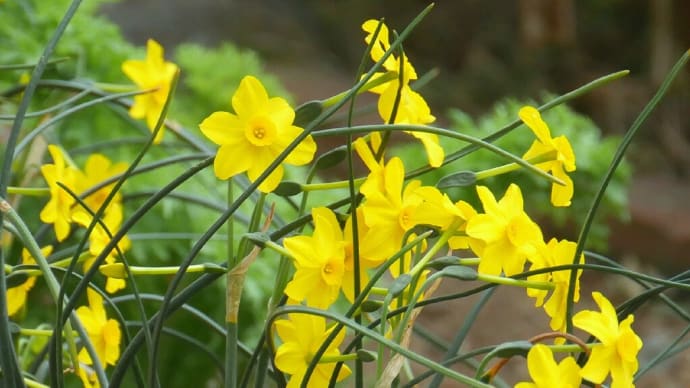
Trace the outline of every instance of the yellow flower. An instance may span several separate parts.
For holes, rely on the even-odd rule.
[[[226,179],[246,171],[250,180],[255,181],[287,146],[302,133],[302,128],[292,125],[295,117],[295,112],[283,98],[277,97],[270,98],[260,81],[252,76],[246,76],[241,81],[238,89],[232,97],[232,104],[235,114],[227,112],[215,112],[205,119],[200,125],[201,132],[212,141],[220,146],[214,162],[215,175],[220,179]],[[283,162],[292,165],[303,165],[312,161],[316,148],[316,144],[311,136],[307,136],[288,156]],[[263,192],[272,192],[277,186],[283,177],[283,167],[279,165],[258,188]]]
[[[164,60],[164,51],[161,45],[152,39],[148,39],[147,44],[146,60],[126,60],[122,65],[122,70],[140,89],[156,89],[152,92],[135,96],[133,104],[129,112],[132,117],[136,119],[145,118],[148,127],[152,132],[161,115],[175,75],[178,71],[178,67],[173,63]],[[154,140],[155,144],[159,144],[163,136],[162,128],[157,134]]]
[[[611,375],[611,388],[621,388],[634,387],[633,377],[638,368],[637,354],[644,344],[631,327],[635,317],[631,314],[619,324],[616,312],[612,304],[605,296],[598,292],[593,292],[592,296],[602,312],[587,310],[579,312],[573,316],[573,325],[589,333],[598,339],[600,343],[593,346],[588,360],[582,370],[583,378],[596,384],[601,384],[610,372]]]
[[[88,367],[84,365],[80,365],[78,375],[83,384],[84,388],[100,388],[100,384],[96,376],[95,372]]]
[[[282,319],[275,322],[275,329],[282,342],[276,351],[275,362],[277,368],[291,376],[287,388],[298,388],[302,382],[306,370],[313,357],[333,329],[326,330],[326,323],[323,317],[314,315],[294,313],[288,314],[289,320]],[[319,362],[309,380],[307,387],[314,388],[327,386],[334,371],[335,362],[327,363]],[[332,357],[341,355],[338,348],[345,336],[345,331],[341,330],[324,352],[323,357]],[[343,365],[335,381],[342,381],[351,374],[351,369]]]
[[[314,222],[314,231],[312,236],[297,236],[285,238],[283,244],[293,257],[296,270],[292,280],[286,285],[285,293],[291,298],[299,302],[306,300],[307,305],[322,309],[326,309],[337,299],[343,280],[345,269],[345,244],[342,231],[334,214],[329,208],[322,207],[311,210]]]
[[[489,189],[483,186],[477,186],[477,191],[485,212],[472,217],[468,222],[466,232],[468,236],[482,241],[484,246],[476,253],[480,258],[478,272],[490,275],[500,275],[502,270],[508,277],[522,272],[527,258],[535,253],[538,245],[544,243],[540,227],[530,219],[523,209],[523,199],[519,186],[511,184],[502,199],[498,203]]]
[[[36,276],[30,276],[21,284],[7,289],[8,315],[11,316],[17,314],[26,303],[28,292],[34,287],[36,280]],[[22,251],[22,260],[20,264],[27,265],[37,264],[31,255],[28,250],[24,249]],[[53,246],[47,246],[40,249],[44,257],[45,256],[49,256],[53,249]]]
[[[403,64],[403,74],[402,85],[398,77],[384,84],[370,89],[370,91],[380,95],[378,102],[378,111],[383,121],[398,124],[413,124],[424,125],[434,122],[435,118],[423,97],[410,88],[409,81],[417,79],[416,71],[405,55],[397,57],[391,54],[382,65],[387,71],[397,74],[400,70],[400,60]],[[420,140],[423,144],[428,156],[429,164],[433,167],[439,167],[443,162],[445,156],[443,148],[439,145],[438,136],[434,134],[411,131],[404,131]],[[371,51],[371,57],[376,63],[390,47],[388,28],[383,24]],[[370,45],[379,22],[372,19],[364,22],[362,28],[367,34],[364,41]],[[395,117],[391,119],[398,97],[398,93],[400,94]],[[385,73],[376,73],[372,80],[381,76]]]
[[[120,228],[123,216],[122,204],[113,203],[102,219],[103,225],[104,223],[108,231],[98,222],[89,236],[89,252],[91,257],[85,261],[83,265],[84,271],[88,270],[92,265],[95,259],[105,248],[111,239],[108,232],[112,235],[116,233]],[[107,277],[105,290],[109,293],[114,293],[126,287],[126,281],[121,278],[117,278]],[[91,216],[85,213],[80,213],[75,215],[75,222],[87,228],[92,220]],[[126,235],[119,241],[117,246],[121,252],[127,251],[131,245],[129,240]],[[112,264],[116,262],[117,258],[117,252],[114,248],[109,253],[105,260],[104,264]]]
[[[525,106],[519,110],[519,116],[524,123],[533,131],[537,138],[533,143],[529,150],[523,155],[523,159],[528,160],[536,158],[547,158],[551,160],[537,163],[535,166],[547,172],[551,172],[553,176],[563,181],[565,185],[554,183],[552,184],[551,201],[554,206],[570,206],[574,190],[573,180],[565,173],[575,171],[576,167],[574,153],[568,139],[563,135],[552,138],[548,126],[542,119],[538,110],[530,106]]]
[[[570,270],[559,271],[530,276],[527,280],[534,281],[541,281],[552,282],[555,287],[545,304],[544,300],[550,291],[527,288],[527,294],[531,297],[537,298],[535,304],[538,307],[543,305],[545,311],[551,318],[550,325],[551,329],[558,331],[565,331],[565,320],[567,300],[567,296],[570,279]],[[576,249],[577,244],[573,242],[565,240],[559,241],[553,238],[546,244],[541,244],[538,248],[537,254],[531,258],[532,264],[529,270],[534,270],[549,267],[572,264]],[[582,272],[582,268],[577,271],[574,296],[573,295],[574,302],[578,302],[580,295],[579,291],[580,287],[579,279]],[[580,263],[584,265],[584,254],[580,259]]]
[[[574,358],[569,356],[565,358],[558,364],[554,359],[553,353],[548,346],[541,344],[536,344],[529,351],[527,357],[528,371],[534,383],[526,382],[521,382],[515,385],[515,388],[575,388],[580,387],[581,383],[580,369],[577,364]]]
[[[48,202],[42,210],[40,216],[41,221],[49,224],[53,224],[57,240],[60,242],[66,239],[70,232],[71,214],[71,207],[76,201],[68,192],[57,184],[60,183],[73,189],[75,181],[75,170],[65,164],[65,158],[60,148],[54,145],[49,145],[48,148],[53,160],[53,164],[45,164],[41,166],[41,172],[49,187],[50,193],[50,198]]]
[[[368,231],[361,208],[357,208],[357,231],[359,252],[359,265],[360,287],[362,288],[368,283],[369,279],[366,270],[372,268],[379,266],[383,260],[377,253],[377,247],[364,245],[364,237]],[[345,264],[342,285],[342,289],[343,293],[350,302],[354,302],[354,282],[355,278],[354,267],[354,255],[353,226],[352,215],[347,220],[344,228],[345,254]]]
[[[467,221],[477,214],[476,210],[468,203],[464,201],[459,201],[454,204],[445,193],[441,193],[436,187],[430,186],[423,186],[416,190],[415,194],[423,200],[417,207],[412,218],[414,224],[432,225],[437,227],[444,231],[448,230],[455,221],[460,220],[464,221],[454,230],[455,235],[448,240],[448,245],[453,249],[467,249],[471,243],[474,244],[480,243],[464,234],[467,225]]]
[[[402,161],[395,156],[385,165],[381,181],[368,185],[368,178],[360,189],[366,200],[361,208],[368,231],[362,240],[361,244],[376,253],[376,257],[371,259],[384,260],[397,252],[404,243],[403,239],[408,230],[415,226],[413,217],[416,208],[422,201],[421,197],[415,194],[416,190],[421,186],[421,182],[417,180],[409,182],[403,190],[404,178],[404,167]],[[399,265],[391,265],[391,271],[394,277],[399,276]],[[402,268],[407,268],[408,254]],[[379,185],[384,184],[384,190],[379,192]],[[412,233],[408,239],[413,239],[417,236]]]
[[[87,291],[89,306],[83,306],[78,308],[76,312],[88,335],[95,349],[95,351],[100,361],[104,366],[111,365],[115,365],[120,355],[120,348],[121,332],[118,322],[113,319],[107,319],[106,313],[103,304],[103,298],[95,291],[89,288]],[[89,365],[94,364],[86,349],[82,348],[78,356],[79,361]]]
[[[75,192],[80,195],[90,188],[99,184],[106,180],[124,172],[127,168],[127,164],[123,162],[117,163],[113,163],[105,156],[101,154],[95,153],[90,155],[85,164],[84,171],[75,171]],[[93,213],[100,208],[112,190],[115,184],[114,183],[103,187],[83,199],[83,201]],[[74,204],[72,215],[73,220],[86,217],[90,218],[90,213],[78,204]],[[122,198],[121,193],[117,192],[112,199],[106,212],[110,211],[110,208],[114,206],[121,206]]]

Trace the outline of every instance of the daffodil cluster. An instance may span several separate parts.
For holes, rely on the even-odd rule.
[[[238,349],[238,313],[245,277],[251,264],[263,258],[259,252],[277,253],[280,259],[260,347],[255,354],[267,372],[269,363],[287,387],[321,387],[343,381],[362,365],[351,369],[347,362],[377,359],[377,386],[389,386],[403,368],[402,354],[409,350],[414,321],[444,277],[522,288],[548,320],[553,347],[534,340],[523,349],[531,381],[519,382],[516,387],[572,387],[609,382],[613,388],[633,387],[642,341],[633,329],[634,315],[618,316],[612,303],[599,291],[591,294],[599,310],[570,311],[580,299],[580,280],[586,260],[573,240],[546,237],[539,224],[530,215],[518,181],[496,189],[484,181],[490,174],[467,172],[473,179],[458,185],[473,199],[461,200],[417,177],[419,171],[434,169],[455,160],[439,143],[439,134],[466,140],[499,153],[514,162],[490,171],[504,173],[523,167],[551,181],[551,205],[567,209],[575,192],[569,173],[576,171],[575,154],[566,136],[555,136],[537,108],[525,105],[515,115],[536,139],[520,158],[481,141],[429,126],[436,120],[415,82],[420,78],[393,31],[380,21],[367,20],[361,26],[374,68],[351,91],[295,108],[283,97],[271,95],[258,77],[249,74],[241,78],[225,110],[209,111],[199,118],[198,130],[208,142],[190,141],[205,160],[185,174],[209,174],[198,181],[208,186],[211,174],[228,185],[228,205],[211,205],[224,214],[195,243],[193,252],[176,267],[130,267],[122,257],[131,247],[125,224],[124,198],[115,182],[137,166],[113,162],[101,153],[89,154],[81,169],[57,143],[46,146],[51,160],[39,168],[47,187],[39,189],[48,198],[38,217],[45,226],[53,226],[49,244],[29,244],[3,271],[15,277],[7,291],[7,314],[19,323],[30,307],[28,296],[40,275],[52,287],[60,287],[50,269],[72,267],[71,259],[45,258],[72,242],[87,239],[89,244],[75,254],[85,273],[98,267],[106,277],[102,292],[95,283],[83,284],[87,303],[77,304],[71,318],[79,323],[81,339],[70,342],[71,368],[86,387],[99,386],[103,370],[120,362],[122,336],[129,337],[117,320],[108,317],[104,295],[125,289],[128,274],[172,275],[171,292],[185,273],[206,272],[192,288],[219,274],[225,275],[225,350],[229,356]],[[144,119],[149,129],[158,131],[145,148],[162,141],[165,108],[180,68],[164,59],[163,48],[153,40],[147,42],[146,60],[127,59],[120,68],[138,87],[128,113],[134,119]],[[322,128],[328,108],[361,91],[377,94],[378,119],[374,126]],[[348,161],[348,180],[328,182],[317,150],[318,136],[347,135],[349,143],[328,154]],[[417,170],[410,170],[411,161],[390,152],[391,135],[399,131],[411,135],[421,142],[426,156]],[[225,225],[228,234],[223,263],[191,264],[214,234]],[[177,307],[167,297],[148,334],[147,344],[157,347],[152,338],[164,331],[163,319]],[[566,338],[573,342],[573,326],[593,337],[581,346],[579,362],[572,346],[562,351]],[[284,182],[299,166],[310,166],[306,183]],[[290,223],[276,215],[284,198],[297,219]],[[319,190],[348,190],[345,200],[330,202]],[[372,356],[360,334],[375,340],[380,347],[376,357]],[[384,346],[396,341],[390,364],[383,368]],[[235,373],[236,357],[227,356],[225,374]],[[84,296],[66,293],[65,302],[83,301]],[[247,220],[235,211],[254,206]],[[193,139],[193,135],[179,130],[180,140]],[[453,375],[438,363],[436,372]],[[63,335],[56,328],[43,335]],[[246,223],[248,233],[235,234]],[[500,366],[483,376],[493,377]],[[70,320],[63,328],[71,335]],[[155,361],[156,349],[151,349],[151,361]],[[125,236],[115,243],[114,234]]]
[[[114,183],[106,183],[127,169],[127,163],[113,163],[104,155],[95,153],[89,156],[83,170],[76,167],[58,145],[49,145],[48,150],[54,162],[41,166],[41,171],[50,189],[50,199],[40,213],[40,219],[47,224],[53,224],[57,242],[65,241],[72,231],[72,224],[87,228],[93,223],[93,216],[104,204],[114,187]],[[123,220],[123,211],[122,196],[118,191],[105,208],[103,215],[96,223],[89,234],[89,245],[83,266],[86,271],[110,242],[112,235],[119,230]],[[117,251],[124,252],[130,248],[129,240],[126,236],[117,243],[117,249],[113,249],[108,252],[105,263],[111,264],[117,260],[118,255]],[[107,278],[106,289],[110,294],[125,288],[125,281],[121,279]]]

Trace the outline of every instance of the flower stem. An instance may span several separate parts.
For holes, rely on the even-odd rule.
[[[525,288],[530,288],[549,291],[554,289],[555,285],[551,282],[547,282],[529,281],[500,276],[490,275],[478,273],[477,276],[477,280],[478,280],[490,283],[505,285],[514,286]]]
[[[347,188],[350,182],[346,180],[344,181],[338,181],[334,182],[320,183],[303,184],[300,186],[303,192],[312,191],[327,190],[334,189]],[[355,184],[355,187],[359,187],[367,178],[359,178],[354,180]]]
[[[232,319],[234,309],[232,292],[233,288],[233,279],[232,269],[237,265],[238,259],[234,251],[234,217],[230,217],[226,223],[227,229],[227,263],[228,272],[226,275],[226,336],[225,359],[225,388],[236,388],[238,374],[237,367],[237,355],[238,329],[236,320]],[[234,198],[232,185],[234,180],[228,180],[227,199],[229,207],[233,202]]]
[[[8,189],[8,194],[18,195],[31,196],[38,196],[36,197],[48,196],[50,193],[49,188],[45,187],[41,188],[34,188],[14,187],[10,186]]]

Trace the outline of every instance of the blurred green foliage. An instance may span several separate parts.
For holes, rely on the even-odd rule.
[[[497,198],[501,197],[511,182],[517,182],[522,190],[526,210],[543,225],[555,228],[559,232],[554,234],[576,240],[592,201],[620,141],[618,136],[604,136],[594,122],[565,105],[560,105],[543,113],[543,118],[549,126],[553,137],[564,135],[569,139],[576,156],[577,171],[569,173],[574,183],[575,191],[571,206],[567,208],[554,208],[550,202],[551,183],[531,173],[520,170],[490,178],[478,183],[489,187]],[[631,165],[624,160],[609,184],[587,242],[587,248],[606,252],[609,232],[607,222],[612,220],[627,221],[629,217],[627,202],[631,171]],[[519,101],[510,97],[495,104],[491,111],[475,120],[459,109],[452,109],[448,112],[449,128],[479,138],[486,137],[516,119],[520,108],[525,105],[539,106],[533,101]],[[490,151],[481,149],[419,178],[426,184],[435,184],[444,176],[460,171],[478,172],[505,164],[505,160]],[[518,156],[522,156],[536,138],[529,128],[523,125],[493,143]],[[413,142],[399,146],[404,160],[412,162],[417,166],[425,163],[424,156],[418,149],[418,144]],[[471,203],[478,209],[482,209],[473,188],[451,188],[446,191],[453,200],[463,199]],[[448,154],[466,145],[452,139],[442,138],[441,143]],[[553,236],[547,228],[545,239]],[[544,101],[553,99],[546,94]]]
[[[232,110],[229,99],[244,75],[252,74],[261,79],[270,94],[291,99],[278,80],[264,71],[260,60],[254,52],[226,43],[217,48],[206,48],[192,43],[166,50],[166,57],[181,67],[181,75],[168,118],[185,126],[190,133],[199,137],[198,123],[215,110]],[[59,43],[52,58],[68,58],[48,68],[42,79],[70,80],[85,83],[132,84],[121,71],[121,63],[127,59],[144,59],[146,47],[134,45],[124,40],[117,26],[97,13],[104,0],[84,1]],[[152,209],[135,227],[130,234],[133,244],[126,256],[130,264],[149,266],[178,265],[189,253],[194,242],[218,218],[219,212],[184,200],[168,198]],[[61,144],[80,167],[91,152],[102,152],[114,161],[132,161],[149,134],[144,123],[130,119],[125,108],[116,104],[99,104],[61,121],[42,134],[47,142]],[[0,64],[35,64],[71,2],[67,0],[19,0],[4,2],[0,7]],[[205,381],[220,381],[216,366],[199,351],[176,339],[164,337],[159,368],[162,386],[189,386]],[[241,340],[255,341],[262,328],[267,296],[273,290],[272,268],[277,265],[276,260],[259,259],[250,269],[243,298]],[[123,189],[127,198],[125,219],[148,197],[195,163],[184,162],[130,178]],[[227,183],[218,181],[209,169],[174,191],[209,201],[219,208],[226,207]],[[209,350],[217,355],[223,355],[224,339],[208,330],[199,330],[199,320],[181,312],[170,319],[168,325],[210,345]],[[225,283],[221,280],[193,299],[193,305],[221,323],[225,313]],[[47,108],[74,95],[74,91],[42,87],[35,95],[29,110],[34,111]],[[150,150],[143,164],[188,152],[183,144],[169,132],[160,146]],[[224,262],[227,258],[225,233],[222,229],[216,238],[204,247],[194,262]],[[29,68],[22,70],[0,71],[0,93],[19,85],[21,75],[32,72]],[[136,279],[141,292],[159,292],[167,288],[169,278],[151,277]],[[10,114],[16,111],[20,99],[16,96],[0,101],[0,113]],[[20,209],[20,214],[28,214],[27,208],[40,209],[42,202],[29,197]],[[132,302],[120,305],[125,316],[140,318]],[[34,128],[41,118],[25,121],[24,133]],[[239,216],[235,236],[237,241],[245,231]],[[10,129],[11,122],[0,122],[0,133]],[[249,215],[252,209],[246,205],[239,214]],[[44,234],[43,244],[52,243],[48,234]],[[25,170],[16,175],[20,179],[26,174]],[[146,302],[153,310],[157,303]],[[184,374],[172,373],[177,370],[185,370]],[[145,368],[145,356],[139,359]],[[68,243],[76,243],[78,238],[74,237]],[[115,143],[120,138],[130,141]],[[46,302],[36,300],[34,306]]]

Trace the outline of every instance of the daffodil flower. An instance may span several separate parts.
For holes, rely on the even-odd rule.
[[[361,288],[368,283],[369,278],[366,270],[372,268],[379,266],[383,260],[376,252],[376,248],[362,244],[365,236],[369,230],[364,220],[364,216],[361,207],[356,209],[357,219],[357,227],[359,262],[359,283]],[[355,276],[354,259],[353,216],[347,218],[343,232],[345,245],[345,264],[342,285],[342,291],[348,301],[354,302],[354,288]]]
[[[382,182],[369,185],[367,179],[360,189],[366,200],[361,206],[364,221],[369,229],[361,242],[362,245],[376,252],[380,260],[386,259],[398,251],[403,244],[403,240],[408,230],[415,226],[413,216],[417,205],[421,204],[422,198],[414,193],[421,186],[421,182],[417,180],[409,182],[403,189],[404,179],[404,167],[402,162],[398,157],[394,157],[384,167]],[[390,270],[396,278],[399,274],[398,265],[393,265]],[[377,189],[382,183],[384,187],[384,192]],[[406,258],[403,267],[407,267],[407,262],[410,258]],[[411,234],[409,238],[414,239],[415,235]]]
[[[296,270],[293,278],[286,287],[285,292],[290,298],[300,302],[306,300],[307,305],[323,309],[328,308],[338,297],[343,281],[345,270],[345,244],[342,231],[334,214],[330,209],[322,207],[312,209],[312,214],[314,222],[314,231],[312,236],[297,236],[285,238],[283,244],[293,257]]]
[[[323,317],[314,315],[294,313],[288,315],[289,319],[283,319],[275,322],[275,329],[282,342],[276,351],[275,362],[277,368],[286,373],[291,375],[287,387],[290,388],[298,388],[303,381],[306,370],[314,355],[334,328],[326,329],[326,323]],[[334,371],[335,362],[319,362],[310,377],[307,387],[314,388],[327,386]],[[341,356],[338,348],[345,336],[345,331],[341,330],[329,345],[324,353],[323,358]],[[343,380],[351,374],[351,370],[347,366],[343,366],[336,378],[338,382]]]
[[[555,287],[545,304],[544,301],[550,291],[527,288],[527,294],[536,299],[535,305],[538,307],[543,305],[545,311],[551,318],[550,325],[551,329],[558,331],[565,331],[566,326],[565,322],[568,290],[570,282],[570,270],[560,270],[562,271],[549,272],[528,277],[528,281],[544,281],[553,283]],[[529,270],[535,270],[550,267],[571,264],[576,250],[577,244],[573,242],[565,240],[559,241],[553,237],[547,244],[542,244],[538,246],[537,253],[529,259],[533,262]],[[578,302],[580,295],[580,286],[579,279],[583,269],[579,269],[576,276],[575,291],[573,297],[574,302]],[[581,265],[585,262],[583,254],[580,260]]]
[[[36,280],[36,276],[28,276],[26,280],[21,284],[7,289],[8,315],[12,316],[18,313],[26,303],[28,292],[34,287]],[[36,264],[35,260],[27,249],[22,249],[22,260],[20,264],[27,265]],[[52,252],[53,248],[52,246],[47,246],[40,249],[44,256],[48,256]]]
[[[124,172],[127,168],[127,164],[123,162],[117,163],[113,163],[105,156],[101,154],[95,153],[89,156],[85,164],[83,171],[77,170],[75,173],[75,192],[80,195],[91,188],[115,176]],[[93,212],[97,211],[103,204],[115,185],[115,182],[99,189],[83,199],[84,204]],[[72,211],[72,219],[88,217],[90,220],[90,214],[87,210],[80,206],[75,204]],[[121,204],[122,200],[122,196],[118,191],[111,201],[106,212],[108,212],[113,205],[117,206]]]
[[[153,39],[148,39],[147,44],[146,60],[126,60],[122,65],[122,71],[142,90],[155,89],[151,92],[135,96],[133,104],[129,112],[131,117],[138,119],[145,119],[149,129],[153,131],[161,115],[175,75],[178,71],[178,67],[173,63],[164,60],[164,51],[161,45]],[[157,132],[154,143],[159,144],[163,137],[163,129]]]
[[[413,90],[409,84],[411,80],[417,79],[416,71],[405,55],[397,56],[390,55],[383,64],[385,70],[398,74],[402,60],[402,82],[398,77],[384,84],[368,90],[380,95],[377,106],[380,117],[386,122],[397,124],[411,124],[424,125],[434,122],[435,118],[431,113],[429,106],[421,95]],[[414,131],[405,131],[421,141],[428,155],[429,164],[433,167],[439,167],[443,162],[445,155],[443,148],[439,145],[438,136],[434,134]],[[376,62],[380,60],[385,52],[390,48],[388,27],[382,23],[378,36],[372,47],[371,54],[372,60]],[[363,23],[362,28],[367,34],[364,41],[370,45],[375,31],[380,22],[376,20],[370,19]],[[376,73],[373,78],[381,77],[385,73]],[[394,117],[391,117],[396,106],[397,99],[397,109]]]
[[[110,236],[116,233],[120,228],[123,216],[122,205],[116,203],[111,206],[103,218],[102,222],[107,230],[99,223],[96,224],[89,236],[89,253],[92,256],[83,262],[84,271],[88,270],[92,265],[96,257],[99,256],[111,239]],[[122,278],[107,277],[105,290],[109,293],[114,293],[126,287],[126,281]],[[75,222],[87,228],[92,221],[91,216],[84,213],[79,213],[75,215]],[[129,238],[125,236],[117,243],[118,249],[122,252],[127,251],[131,245]],[[113,248],[108,254],[104,262],[106,264],[112,264],[116,262],[117,256],[117,251]]]
[[[494,196],[486,186],[477,186],[477,192],[484,208],[484,213],[476,215],[469,220],[466,229],[467,236],[483,241],[482,248],[476,253],[480,258],[478,272],[489,275],[500,275],[502,270],[508,277],[522,272],[528,256],[535,254],[537,245],[544,243],[540,227],[523,211],[523,199],[519,186],[511,184],[502,199],[497,202]]]
[[[563,135],[552,138],[548,125],[543,120],[538,110],[530,106],[525,106],[519,110],[519,116],[524,123],[533,131],[537,138],[533,143],[529,150],[523,155],[523,159],[527,160],[547,157],[549,161],[539,162],[534,166],[547,172],[551,172],[553,176],[563,181],[566,185],[561,185],[557,183],[552,184],[551,201],[553,205],[561,207],[570,206],[574,190],[573,182],[566,172],[571,172],[576,170],[575,156],[571,146],[567,138]]]
[[[555,362],[553,353],[548,346],[541,344],[535,344],[529,351],[527,357],[527,362],[528,370],[533,382],[521,382],[515,385],[515,388],[575,388],[580,386],[582,378],[580,375],[580,370],[574,358],[570,356],[566,357],[559,363]]]
[[[95,349],[96,354],[103,365],[115,365],[120,356],[120,350],[121,332],[118,322],[113,319],[108,319],[103,304],[103,298],[95,291],[89,288],[87,294],[89,305],[79,307],[76,312],[86,331]],[[85,348],[82,348],[78,355],[79,361],[92,366],[93,361]]]
[[[236,113],[222,112],[214,112],[199,125],[203,134],[220,147],[216,155],[214,166],[215,175],[220,179],[226,179],[246,171],[251,182],[255,181],[290,143],[302,133],[303,129],[294,125],[295,112],[283,98],[277,97],[270,98],[261,82],[253,76],[246,76],[241,81],[239,87],[232,98],[232,107]],[[312,161],[316,148],[316,144],[311,136],[307,136],[285,159],[284,163],[294,165],[303,165]],[[259,187],[261,192],[271,192],[277,187],[283,176],[283,167],[279,164]]]
[[[75,170],[66,164],[64,155],[59,147],[55,145],[49,145],[48,150],[53,160],[53,164],[45,164],[41,166],[41,172],[49,187],[50,195],[50,199],[40,213],[40,220],[48,224],[53,224],[57,240],[60,242],[66,239],[69,234],[71,219],[71,210],[75,200],[68,192],[58,185],[58,182],[68,187],[74,187],[75,183]]]
[[[579,312],[573,316],[573,325],[589,333],[598,339],[600,343],[593,346],[588,360],[582,370],[583,378],[596,384],[601,384],[610,372],[611,378],[611,388],[621,388],[634,387],[633,377],[638,368],[638,362],[637,355],[643,344],[642,340],[633,330],[631,326],[635,317],[631,314],[619,323],[615,309],[609,300],[599,292],[593,292],[592,297],[600,308],[600,312],[588,310]]]

